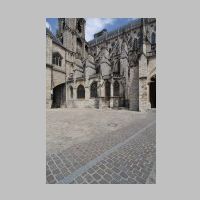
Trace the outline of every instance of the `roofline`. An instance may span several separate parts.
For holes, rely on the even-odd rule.
[[[116,29],[106,33],[106,34],[93,39],[89,41],[88,42],[89,45],[92,46],[96,46],[94,45],[98,44],[102,42],[98,41],[98,39],[101,39],[101,41],[107,39],[105,40],[109,39],[108,40],[112,38],[112,35],[118,34],[120,31],[127,31],[122,29],[128,28],[133,29],[137,27],[138,24],[138,26],[141,26],[142,24],[142,19],[145,19],[143,18],[137,18],[137,19]],[[144,18],[147,19],[153,19],[149,22],[148,22],[149,24],[155,22],[156,20],[156,18]],[[136,27],[132,27],[130,26],[134,26],[135,25]]]

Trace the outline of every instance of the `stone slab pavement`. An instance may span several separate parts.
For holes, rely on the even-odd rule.
[[[57,135],[54,139],[56,148],[47,142],[46,173],[46,183],[51,184],[57,183],[58,184],[64,184],[68,183],[75,184],[143,184],[147,183],[149,184],[156,183],[156,175],[155,171],[156,167],[156,113],[154,112],[141,113],[126,111],[110,111],[106,111],[108,115],[116,116],[113,121],[100,122],[101,126],[105,126],[102,133],[97,131],[95,134],[90,133],[89,139],[81,139],[85,134],[81,134],[79,140],[73,140],[64,146],[64,143],[58,149],[56,142]],[[130,123],[122,120],[122,125],[115,129],[114,130],[106,129],[106,124],[113,123],[120,119],[120,114],[123,119],[123,114],[131,118]],[[90,116],[87,120],[92,120],[92,116],[95,116],[95,110],[82,110],[81,115],[89,112]],[[70,109],[68,112],[60,110],[55,112],[61,116],[67,114],[71,114]],[[81,113],[77,110],[73,110],[73,115],[77,115],[74,113]],[[101,121],[101,115],[97,117],[96,121]],[[94,128],[89,126],[88,126],[88,133]],[[134,119],[130,116],[134,115]],[[59,121],[59,117],[55,120]],[[47,127],[48,125],[48,117],[47,119]],[[78,121],[79,116],[76,116]],[[62,136],[65,133],[61,133]]]

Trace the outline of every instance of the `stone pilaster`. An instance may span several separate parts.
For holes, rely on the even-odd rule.
[[[114,106],[114,96],[113,98],[114,94],[113,81],[113,79],[110,86],[111,87],[110,90],[111,88],[110,95],[110,107],[113,108]]]
[[[139,67],[137,66],[135,66],[130,68],[130,80],[129,97],[129,109],[135,111],[139,111]]]
[[[148,100],[147,85],[147,59],[145,55],[143,54],[142,54],[139,60],[139,111],[146,111],[148,108],[148,103],[147,105]]]

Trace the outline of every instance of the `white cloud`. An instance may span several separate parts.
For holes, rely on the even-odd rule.
[[[109,24],[113,24],[115,20],[116,19],[110,18],[86,18],[86,28],[85,33],[86,41],[89,41],[93,39],[93,35],[98,32],[105,28],[105,26]]]
[[[47,28],[52,31],[51,25],[46,21],[46,28]]]

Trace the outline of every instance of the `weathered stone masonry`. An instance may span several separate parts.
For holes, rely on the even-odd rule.
[[[46,102],[47,108],[60,107],[70,107],[113,108],[126,107],[131,110],[140,111],[145,111],[156,106],[156,18],[140,18],[112,32],[107,32],[105,29],[95,35],[92,41],[86,42],[85,37],[85,24],[86,22],[84,18],[58,18],[59,28],[55,37],[47,28],[46,33]]]

